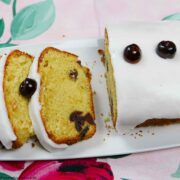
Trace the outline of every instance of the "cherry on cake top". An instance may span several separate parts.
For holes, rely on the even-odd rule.
[[[176,47],[175,43],[171,42],[173,41],[168,41],[162,40],[164,41],[159,42],[158,46],[157,44],[156,52],[159,56],[165,59],[172,59],[175,55],[176,51]]]
[[[164,41],[159,42],[156,48],[156,53],[162,58],[166,59],[170,59],[174,58],[175,55],[177,50],[175,43],[171,41],[167,41],[163,40]],[[134,64],[139,62],[141,58],[141,51],[140,47],[136,44],[131,44],[127,46],[126,46],[124,50],[124,59],[129,63]]]
[[[124,57],[127,62],[134,64],[139,62],[141,58],[141,50],[137,44],[131,44],[127,46],[126,46],[124,50]]]

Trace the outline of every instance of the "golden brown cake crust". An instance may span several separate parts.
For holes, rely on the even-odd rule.
[[[49,134],[48,132],[48,137],[54,141],[55,143],[60,144],[66,144],[71,145],[76,143],[80,141],[81,141],[81,137],[79,136],[75,136],[75,137],[70,139],[66,138],[63,139],[63,138],[59,141],[57,141],[53,135],[54,134]],[[91,138],[95,133],[96,131],[96,126],[95,125],[92,131],[91,129],[91,132],[82,139],[84,140]]]
[[[6,75],[5,70],[8,65],[11,58],[12,57],[17,56],[15,57],[23,56],[23,55],[28,57],[32,60],[30,61],[33,61],[34,57],[28,54],[29,53],[22,52],[18,50],[14,50],[12,51],[11,51],[7,57],[7,59],[5,65],[4,71],[3,90],[5,87],[5,82],[4,80],[6,79]],[[18,148],[22,146],[24,144],[20,141],[19,141],[18,137],[16,141],[13,141],[13,143],[12,147],[14,148]],[[9,106],[6,105],[8,115],[9,117],[10,111]],[[17,133],[14,126],[13,125],[12,123],[11,126],[12,124],[12,128],[15,134],[17,134]],[[5,103],[7,104],[6,99],[4,96]]]
[[[14,50],[12,51],[11,51],[7,57],[6,63],[5,64],[5,68],[7,66],[11,57],[15,55],[18,57],[23,55],[27,56],[31,59],[32,59],[33,62],[34,57],[31,55],[25,52],[23,52],[18,50]]]
[[[73,56],[77,58],[78,56],[74,54],[64,51],[62,51],[53,47],[49,47],[45,48],[41,53],[38,61],[38,72],[39,70],[39,66],[43,59],[44,55],[48,53],[48,51],[52,51],[51,50],[58,52],[65,53],[65,54]]]
[[[43,123],[49,138],[53,140],[55,143],[60,144],[66,144],[70,145],[79,142],[81,139],[80,135],[77,135],[70,139],[68,137],[66,138],[61,138],[61,140],[56,140],[55,136],[52,134],[50,132],[49,134],[45,125],[45,120],[42,115],[42,111],[40,112]],[[90,87],[90,91],[91,105],[90,103],[91,114],[93,118],[93,120],[95,120],[95,116],[93,100],[92,88],[90,84],[91,82],[91,75],[90,70],[86,67],[82,67],[81,64],[78,63],[78,59],[77,62],[76,60],[77,64],[85,71],[86,76],[88,79]],[[73,56],[76,58],[78,58],[78,56],[68,52],[64,51],[62,51],[53,47],[47,47],[42,51],[38,61],[38,73],[40,70],[40,63],[42,62],[45,55],[46,54],[50,51],[52,50],[53,51],[64,53],[68,55]],[[91,131],[88,132],[83,139],[84,140],[88,139],[94,135],[96,131],[96,125],[94,124],[95,125],[90,125],[91,127]],[[42,85],[42,82],[39,84]],[[40,99],[39,100],[40,102]]]

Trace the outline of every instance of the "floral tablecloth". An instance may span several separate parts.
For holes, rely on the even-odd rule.
[[[64,38],[84,38],[95,37],[93,38],[103,37],[104,28],[106,24],[113,24],[122,21],[145,21],[168,20],[180,20],[180,0],[152,0],[148,1],[144,0],[131,0],[127,1],[123,0],[52,0],[45,0],[41,1],[35,0],[0,0],[0,47],[4,47],[22,44],[34,43],[60,40]],[[105,180],[109,180],[113,179],[118,180],[143,180],[160,179],[164,180],[180,178],[180,147],[166,150],[120,156],[74,160],[66,160],[23,162],[0,162],[0,179],[58,179],[67,180],[71,179],[82,180]]]

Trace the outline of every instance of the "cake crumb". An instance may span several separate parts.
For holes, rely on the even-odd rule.
[[[100,116],[103,117],[105,115],[102,113],[100,113]]]
[[[96,60],[94,60],[93,63],[96,64]]]
[[[110,133],[111,133],[112,126],[111,128],[111,126],[106,124],[105,126],[109,134]]]
[[[93,94],[96,95],[96,91],[93,91]]]
[[[104,50],[100,49],[98,49],[98,54],[100,55],[104,55]]]
[[[35,146],[35,144],[34,143],[31,144],[32,146],[33,149]]]
[[[109,116],[108,118],[107,116],[104,120],[104,122],[109,122],[110,120]]]
[[[101,57],[101,61],[103,64],[104,66],[105,64],[105,59],[104,55],[105,57],[104,52],[102,49],[98,49],[98,53]]]
[[[129,135],[133,136],[135,134],[132,133]]]
[[[125,133],[122,134],[123,136],[127,134]]]
[[[152,133],[152,135],[155,135],[155,133]]]
[[[66,37],[64,34],[62,36],[63,38]]]
[[[142,133],[144,131],[140,130],[138,131]]]

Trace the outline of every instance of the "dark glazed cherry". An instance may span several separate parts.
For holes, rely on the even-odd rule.
[[[141,57],[141,51],[138,45],[134,44],[130,44],[132,45],[128,45],[124,50],[124,57],[126,61],[133,64],[139,62]]]
[[[166,59],[167,58],[173,58],[176,52],[176,45],[171,41],[161,41],[157,46],[156,51],[159,56]]]
[[[28,78],[26,78],[20,85],[19,90],[20,94],[25,97],[28,98],[29,98],[33,95],[37,88],[37,84],[35,80]]]

